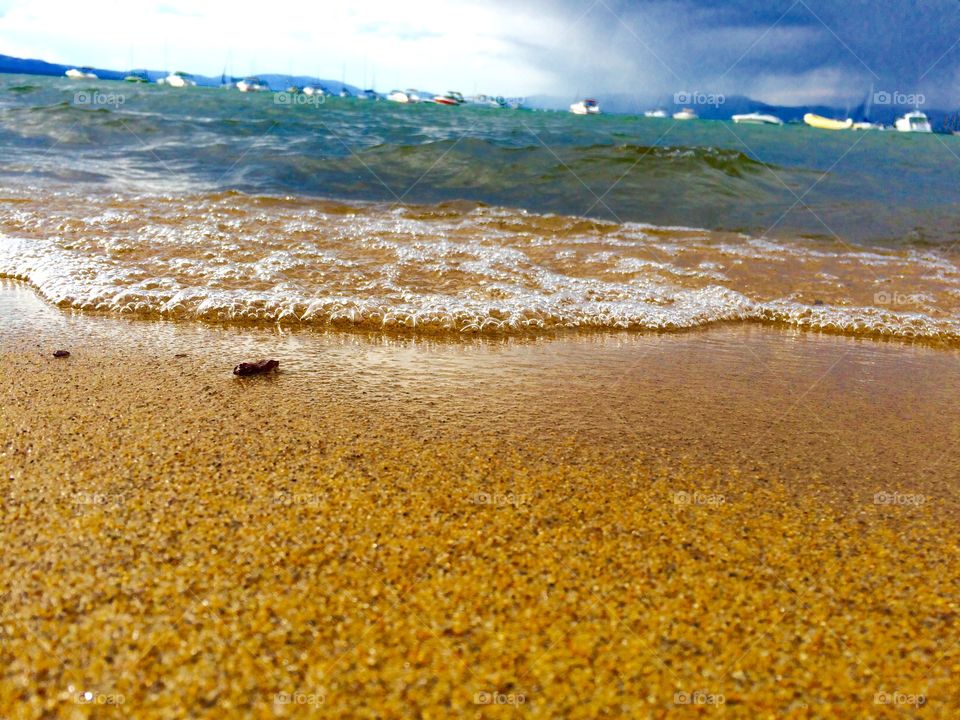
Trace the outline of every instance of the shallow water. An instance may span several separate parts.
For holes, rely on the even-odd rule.
[[[550,333],[555,331],[688,329],[725,322],[764,322],[845,334],[954,343],[960,339],[960,276],[957,247],[954,138],[819,132],[804,127],[744,128],[717,122],[685,123],[622,117],[581,118],[565,114],[424,106],[332,99],[318,105],[281,104],[275,95],[4,76],[0,87],[0,274],[28,281],[49,301],[63,307],[158,318],[450,334]]]

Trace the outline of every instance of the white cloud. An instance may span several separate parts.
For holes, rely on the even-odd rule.
[[[379,88],[418,86],[440,91],[452,88],[514,94],[527,94],[544,84],[544,74],[537,68],[518,66],[511,56],[503,12],[479,0],[457,3],[440,0],[419,0],[415,5],[389,0],[374,0],[358,4],[307,5],[296,0],[274,0],[265,6],[262,2],[227,0],[174,0],[138,5],[110,0],[13,0],[7,13],[0,18],[0,52],[64,62],[125,69],[129,66],[185,70],[217,76],[228,62],[233,74],[293,72],[338,79],[345,70],[348,83],[363,84],[365,67],[368,84],[375,73]],[[529,29],[538,25],[519,10],[510,17]]]

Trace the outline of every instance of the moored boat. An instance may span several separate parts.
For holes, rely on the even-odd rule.
[[[434,96],[433,102],[437,104],[452,106],[457,106],[463,104],[465,101],[463,95],[456,91],[449,91],[443,95]]]
[[[851,129],[854,123],[852,119],[847,119],[843,121],[828,118],[811,113],[806,113],[803,118],[805,123],[810,126],[818,129],[831,130],[842,130]]]
[[[89,68],[86,67],[82,68],[71,68],[65,72],[65,76],[72,79],[98,79],[98,76]]]
[[[751,113],[732,115],[733,122],[739,124],[775,125],[779,126],[783,126],[783,121],[774,115],[755,112]]]
[[[577,115],[585,115],[600,114],[601,112],[599,103],[594,99],[585,99],[570,105],[570,112]]]
[[[897,119],[895,125],[897,131],[902,132],[933,133],[932,127],[926,114],[917,109],[908,113],[901,118]]]
[[[673,119],[683,121],[691,120],[695,120],[700,119],[698,115],[693,109],[689,108],[685,108],[673,114]]]
[[[157,80],[157,83],[167,85],[171,87],[178,88],[193,87],[197,85],[196,82],[190,74],[181,71],[177,71]]]
[[[263,92],[269,90],[269,86],[259,78],[255,77],[248,77],[236,83],[236,88],[242,92]]]

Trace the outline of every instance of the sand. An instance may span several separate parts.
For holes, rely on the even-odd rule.
[[[398,337],[206,327],[71,315],[43,305],[22,285],[0,286],[0,611],[0,717],[63,717],[668,717],[720,713],[733,718],[953,716],[958,714],[960,558],[957,538],[960,357],[956,351],[747,326],[670,335],[609,334],[532,340],[440,342]],[[262,357],[281,359],[280,374],[245,380],[230,375],[234,363]]]

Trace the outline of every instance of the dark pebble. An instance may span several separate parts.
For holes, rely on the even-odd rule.
[[[58,350],[53,353],[53,357],[58,358],[65,358],[70,356],[70,352],[65,350]]]
[[[268,360],[262,360],[250,363],[241,363],[234,367],[233,374],[239,376],[247,376],[267,373],[278,369],[279,365],[279,361],[272,359]]]

